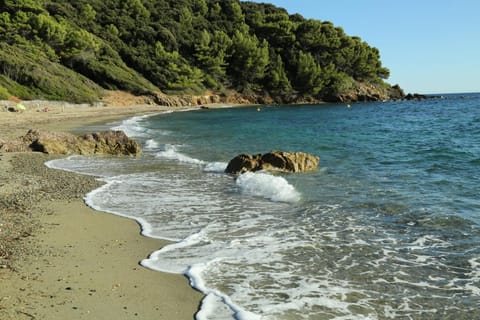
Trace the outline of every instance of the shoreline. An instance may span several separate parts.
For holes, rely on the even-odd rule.
[[[80,105],[64,107],[59,104],[48,106],[48,112],[44,112],[34,108],[21,112],[0,112],[0,138],[11,138],[23,135],[30,129],[41,129],[45,130],[75,132],[78,128],[99,123],[107,123],[111,121],[119,120],[138,115],[153,114],[170,110],[179,111],[187,108],[171,108],[162,106],[144,105],[129,106],[125,107],[121,106],[111,106],[101,107]]]
[[[8,200],[0,204],[0,241],[5,241],[3,251],[9,251],[8,245],[18,246],[18,250],[10,252],[13,257],[3,255],[0,242],[0,279],[2,283],[0,290],[0,319],[92,319],[186,319],[193,319],[200,305],[203,295],[191,287],[186,276],[153,271],[139,265],[140,261],[170,242],[142,236],[140,227],[135,220],[94,210],[84,205],[83,196],[101,185],[92,177],[47,168],[44,163],[49,160],[60,157],[34,153],[0,154],[0,171],[3,179],[0,185],[0,197]],[[116,121],[139,115],[152,114],[167,111],[180,111],[193,108],[173,108],[157,106],[135,106],[131,107],[83,107],[67,109],[53,108],[48,112],[27,111],[23,113],[0,112],[0,138],[18,137],[33,128],[57,131],[76,132],[84,127]],[[25,224],[16,231],[20,234],[8,236],[10,222]],[[21,202],[20,208],[15,207],[15,201]]]

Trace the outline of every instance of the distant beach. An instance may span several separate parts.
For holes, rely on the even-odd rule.
[[[165,274],[145,269],[137,263],[152,252],[164,246],[167,242],[143,237],[139,234],[139,226],[132,220],[97,212],[87,207],[82,201],[84,194],[101,185],[95,178],[46,168],[43,163],[55,157],[41,154],[27,153],[2,154],[0,158],[0,277],[2,284],[0,291],[0,319],[192,319],[203,295],[191,289],[186,278],[180,275]],[[28,106],[24,112],[0,112],[0,140],[22,135],[32,128],[45,129],[55,131],[76,131],[85,126],[97,123],[105,123],[135,115],[162,112],[172,108],[148,105],[130,106],[76,106],[53,103],[47,106]]]

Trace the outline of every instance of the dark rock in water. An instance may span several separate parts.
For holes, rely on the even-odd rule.
[[[404,99],[407,100],[423,100],[429,98],[426,95],[415,93],[414,94],[410,93],[406,95]]]
[[[393,101],[405,99],[404,98],[405,96],[405,94],[402,88],[397,84],[392,86],[388,89],[389,92],[390,100],[395,100]]]
[[[103,132],[87,134],[82,136],[76,136],[72,134],[34,130],[29,130],[25,136],[5,142],[0,147],[2,151],[9,152],[18,152],[33,151],[51,154],[59,154],[68,155],[73,154],[88,155],[99,154],[122,155],[131,155],[135,156],[141,153],[140,145],[135,141],[127,137],[124,132],[108,130]]]
[[[304,172],[311,171],[317,169],[320,158],[306,153],[300,152],[283,152],[275,151],[263,155],[261,159],[262,167],[264,169],[280,169],[287,172]]]
[[[261,165],[260,164],[261,154],[255,155],[249,155],[241,154],[232,159],[228,164],[225,170],[226,173],[239,174],[246,172],[252,171],[256,171],[260,170]]]
[[[441,96],[437,95],[427,95],[415,93],[409,93],[403,98],[406,100],[417,100],[419,101],[429,99],[437,99],[442,98]]]
[[[241,154],[232,159],[228,164],[225,172],[232,174],[241,174],[247,172],[252,172],[262,170],[274,170],[288,172],[305,172],[314,170],[317,168],[320,158],[303,152],[289,152],[273,151],[265,154],[249,155]]]

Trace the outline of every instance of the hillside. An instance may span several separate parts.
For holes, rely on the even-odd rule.
[[[398,86],[392,87],[384,81],[389,75],[389,70],[381,65],[379,50],[370,46],[359,38],[346,35],[342,29],[329,22],[307,19],[272,5],[232,0],[80,0],[76,1],[56,0],[0,0],[0,99],[16,96],[25,99],[44,99],[89,102],[98,101],[105,89],[126,91],[136,95],[150,96],[155,102],[165,95],[201,95],[207,92],[225,97],[235,95],[252,102],[293,102],[314,101],[381,100],[401,97],[403,93]]]

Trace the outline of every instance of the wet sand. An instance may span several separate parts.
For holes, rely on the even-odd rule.
[[[202,295],[192,289],[184,276],[161,273],[143,268],[137,263],[150,253],[164,246],[167,242],[141,236],[139,227],[135,221],[113,215],[92,210],[83,203],[82,195],[100,185],[94,178],[46,168],[44,162],[55,157],[36,153],[24,153],[10,154],[2,153],[0,160],[0,319],[192,319],[198,308]],[[21,113],[0,112],[0,139],[19,136],[34,128],[56,131],[70,131],[83,126],[126,118],[130,116],[172,110],[166,107],[144,105],[132,107],[52,107],[47,113],[31,109]]]

